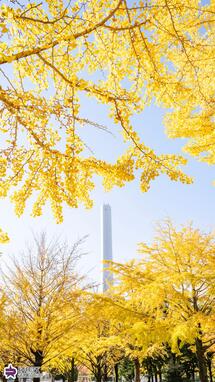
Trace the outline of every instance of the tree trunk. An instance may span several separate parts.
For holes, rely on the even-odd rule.
[[[198,364],[199,370],[199,374],[200,382],[208,382],[207,369],[207,362],[205,357],[204,352],[202,341],[201,339],[197,338],[196,339],[195,343],[196,345],[196,353]]]
[[[119,375],[118,364],[115,364],[114,368],[115,376],[115,382],[119,382]]]
[[[192,371],[192,374],[191,379],[192,377],[191,381],[194,382],[195,382],[195,371]]]
[[[107,365],[104,365],[104,369],[103,382],[107,382],[108,378],[108,369]]]
[[[71,382],[75,382],[75,362],[74,358],[72,358],[71,365]]]
[[[43,356],[43,351],[39,350],[34,351],[34,350],[31,349],[31,351],[34,355],[34,364],[33,366],[41,368],[43,364],[44,354]],[[38,377],[32,379],[34,380],[32,381],[36,382],[40,382],[40,378],[36,378]]]
[[[35,367],[42,367],[43,363],[43,357],[44,359],[43,352],[40,350],[35,350],[37,351],[32,351],[34,355],[35,359],[34,364]]]
[[[209,360],[208,358],[207,363],[209,374],[209,378],[210,382],[213,382],[212,367],[212,363],[210,358]]]
[[[134,362],[135,366],[135,382],[140,382],[140,363],[138,358],[135,358]]]
[[[102,375],[99,369],[98,372],[95,374],[94,374],[96,382],[102,382]]]

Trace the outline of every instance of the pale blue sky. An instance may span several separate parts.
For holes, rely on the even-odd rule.
[[[11,240],[8,245],[1,245],[2,258],[6,261],[10,255],[18,255],[32,239],[32,232],[37,233],[46,230],[50,238],[58,235],[72,243],[78,238],[88,234],[89,236],[83,248],[88,254],[84,256],[80,264],[83,272],[88,272],[91,279],[99,281],[101,269],[101,240],[100,223],[101,207],[104,202],[108,202],[112,208],[113,244],[113,255],[115,261],[125,261],[136,256],[137,243],[141,241],[151,241],[154,234],[154,229],[157,222],[169,216],[178,226],[192,220],[196,226],[204,230],[214,229],[214,211],[215,189],[212,185],[215,176],[213,167],[198,162],[194,159],[189,158],[189,163],[185,169],[187,173],[195,177],[195,182],[191,185],[183,185],[178,182],[172,182],[165,176],[161,176],[152,183],[150,189],[146,194],[140,191],[138,178],[123,188],[114,188],[109,194],[103,191],[100,179],[96,179],[96,187],[92,194],[94,201],[94,206],[90,211],[83,208],[73,209],[64,206],[64,221],[60,226],[55,223],[48,205],[42,217],[30,218],[30,203],[21,219],[17,218],[13,211],[13,207],[8,200],[0,200],[0,226],[9,233]],[[106,125],[113,132],[115,136],[110,135],[92,127],[83,128],[83,133],[87,143],[96,153],[99,158],[111,161],[117,158],[125,149],[119,134],[119,127],[113,125],[112,121],[108,117],[108,111],[106,106],[96,104],[91,98],[82,98],[82,116]],[[133,126],[137,129],[145,143],[149,145],[159,153],[179,153],[183,144],[182,140],[170,140],[166,138],[162,121],[164,111],[152,105],[141,114],[132,118]],[[203,0],[201,4],[206,5],[207,0]]]
[[[75,210],[65,207],[64,212],[65,219],[62,225],[56,225],[48,207],[47,206],[42,217],[36,218],[30,218],[30,208],[28,207],[24,215],[19,219],[14,215],[13,207],[8,201],[0,200],[0,226],[10,234],[11,240],[10,244],[1,246],[2,257],[6,260],[10,254],[19,254],[24,248],[26,243],[32,239],[32,231],[37,233],[45,229],[50,237],[58,235],[72,243],[76,239],[88,234],[89,236],[83,249],[89,253],[81,261],[82,272],[88,271],[90,278],[99,281],[101,265],[100,216],[102,202],[107,202],[112,206],[113,230],[113,253],[115,261],[124,261],[136,256],[137,243],[141,241],[149,242],[152,238],[156,222],[169,217],[179,225],[192,220],[196,226],[206,230],[214,228],[214,202],[215,188],[211,185],[214,177],[214,168],[190,158],[186,171],[188,173],[196,178],[193,185],[183,185],[177,182],[172,182],[165,176],[160,177],[152,183],[148,193],[141,193],[138,179],[120,189],[115,188],[110,193],[104,193],[99,179],[96,180],[96,188],[92,194],[95,202],[92,210],[86,210],[81,207]],[[117,135],[114,137],[92,127],[86,128],[85,135],[88,145],[101,157],[109,160],[116,158],[117,154],[123,151],[123,145],[118,134],[118,128],[108,119],[106,106],[97,105],[90,99],[82,99],[82,115],[107,125]],[[133,118],[133,125],[137,128],[145,142],[159,152],[179,152],[183,142],[170,140],[165,137],[162,121],[163,111],[153,105],[143,113]]]

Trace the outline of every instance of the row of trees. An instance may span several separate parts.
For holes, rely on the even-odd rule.
[[[12,266],[3,270],[1,294],[1,347],[0,353],[2,366],[9,361],[19,365],[34,365],[46,370],[51,370],[55,373],[63,373],[73,381],[76,376],[75,367],[85,366],[98,382],[107,381],[109,376],[114,373],[117,382],[121,374],[129,381],[134,377],[136,382],[140,382],[140,373],[147,374],[149,382],[168,381],[194,381],[198,372],[201,382],[213,381],[213,354],[215,350],[215,266],[215,239],[213,234],[204,234],[190,226],[184,227],[178,232],[170,222],[166,222],[159,230],[158,234],[150,246],[143,243],[139,245],[140,258],[125,264],[111,263],[110,267],[115,276],[115,284],[105,295],[98,293],[94,285],[89,285],[85,277],[79,275],[76,271],[76,264],[81,254],[81,240],[72,247],[54,242],[48,245],[44,233],[39,239],[35,239],[35,244],[20,261],[14,260]]]

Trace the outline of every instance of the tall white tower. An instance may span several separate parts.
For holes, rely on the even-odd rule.
[[[103,292],[107,291],[108,287],[112,283],[113,279],[111,272],[107,270],[108,266],[108,265],[103,262],[106,260],[111,260],[112,262],[112,231],[111,212],[111,208],[109,204],[104,204],[102,207],[102,259],[103,263],[102,278],[102,284]]]

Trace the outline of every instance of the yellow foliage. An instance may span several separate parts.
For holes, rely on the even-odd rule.
[[[6,305],[5,313],[3,317],[6,323],[4,326],[4,333],[1,337],[3,342],[2,347],[1,358],[6,353],[20,365],[31,365],[43,367],[44,363],[48,367],[55,367],[59,359],[63,357],[64,361],[71,355],[71,350],[73,346],[73,330],[79,325],[79,321],[82,317],[81,290],[81,282],[83,284],[83,278],[76,273],[75,268],[76,261],[79,257],[79,245],[81,241],[75,243],[73,247],[69,248],[65,243],[60,244],[56,242],[47,243],[44,234],[39,239],[35,237],[35,245],[27,252],[27,257],[23,257],[21,261],[14,261],[10,268],[4,276],[4,282],[2,289],[5,297]]]
[[[104,187],[108,190],[115,186],[121,187],[140,173],[140,187],[144,192],[149,189],[151,181],[161,174],[166,174],[171,180],[189,183],[193,180],[182,172],[181,167],[187,162],[182,156],[163,154],[159,155],[144,144],[132,123],[132,117],[154,102],[171,110],[165,120],[169,136],[189,138],[185,150],[210,164],[214,164],[214,106],[213,43],[214,32],[213,3],[201,6],[198,0],[176,2],[175,0],[154,0],[148,5],[140,1],[136,2],[97,0],[91,0],[83,7],[82,1],[71,2],[67,7],[63,1],[46,1],[42,3],[28,2],[23,8],[17,3],[7,2],[0,7],[1,24],[0,71],[3,79],[0,91],[1,111],[0,115],[1,147],[0,175],[1,179],[0,192],[1,198],[9,195],[19,216],[23,213],[27,201],[34,193],[37,198],[32,211],[33,216],[40,216],[45,203],[49,200],[57,223],[63,220],[62,206],[64,202],[75,209],[81,202],[88,208],[92,207],[91,192],[94,187],[95,175],[103,178]],[[122,137],[128,146],[115,162],[109,163],[93,154],[87,155],[87,143],[80,133],[88,124],[94,129],[105,129],[96,118],[92,121],[82,114],[82,96],[93,97],[100,111],[100,104],[106,105],[113,122],[121,128]]]
[[[213,233],[204,234],[190,225],[183,227],[179,232],[169,220],[164,225],[160,227],[152,245],[140,244],[138,249],[142,255],[141,259],[125,264],[113,263],[111,268],[118,278],[120,283],[112,289],[112,300],[113,312],[111,316],[111,321],[114,328],[118,328],[118,344],[124,346],[130,356],[136,354],[140,357],[146,357],[151,346],[161,347],[167,342],[175,353],[180,352],[180,347],[186,343],[196,350],[197,357],[203,357],[202,363],[206,362],[203,355],[214,348],[215,288],[215,269],[214,265],[215,257],[215,238]]]
[[[9,242],[9,238],[7,233],[3,232],[1,228],[0,229],[0,243],[5,244],[3,243],[8,243]]]

